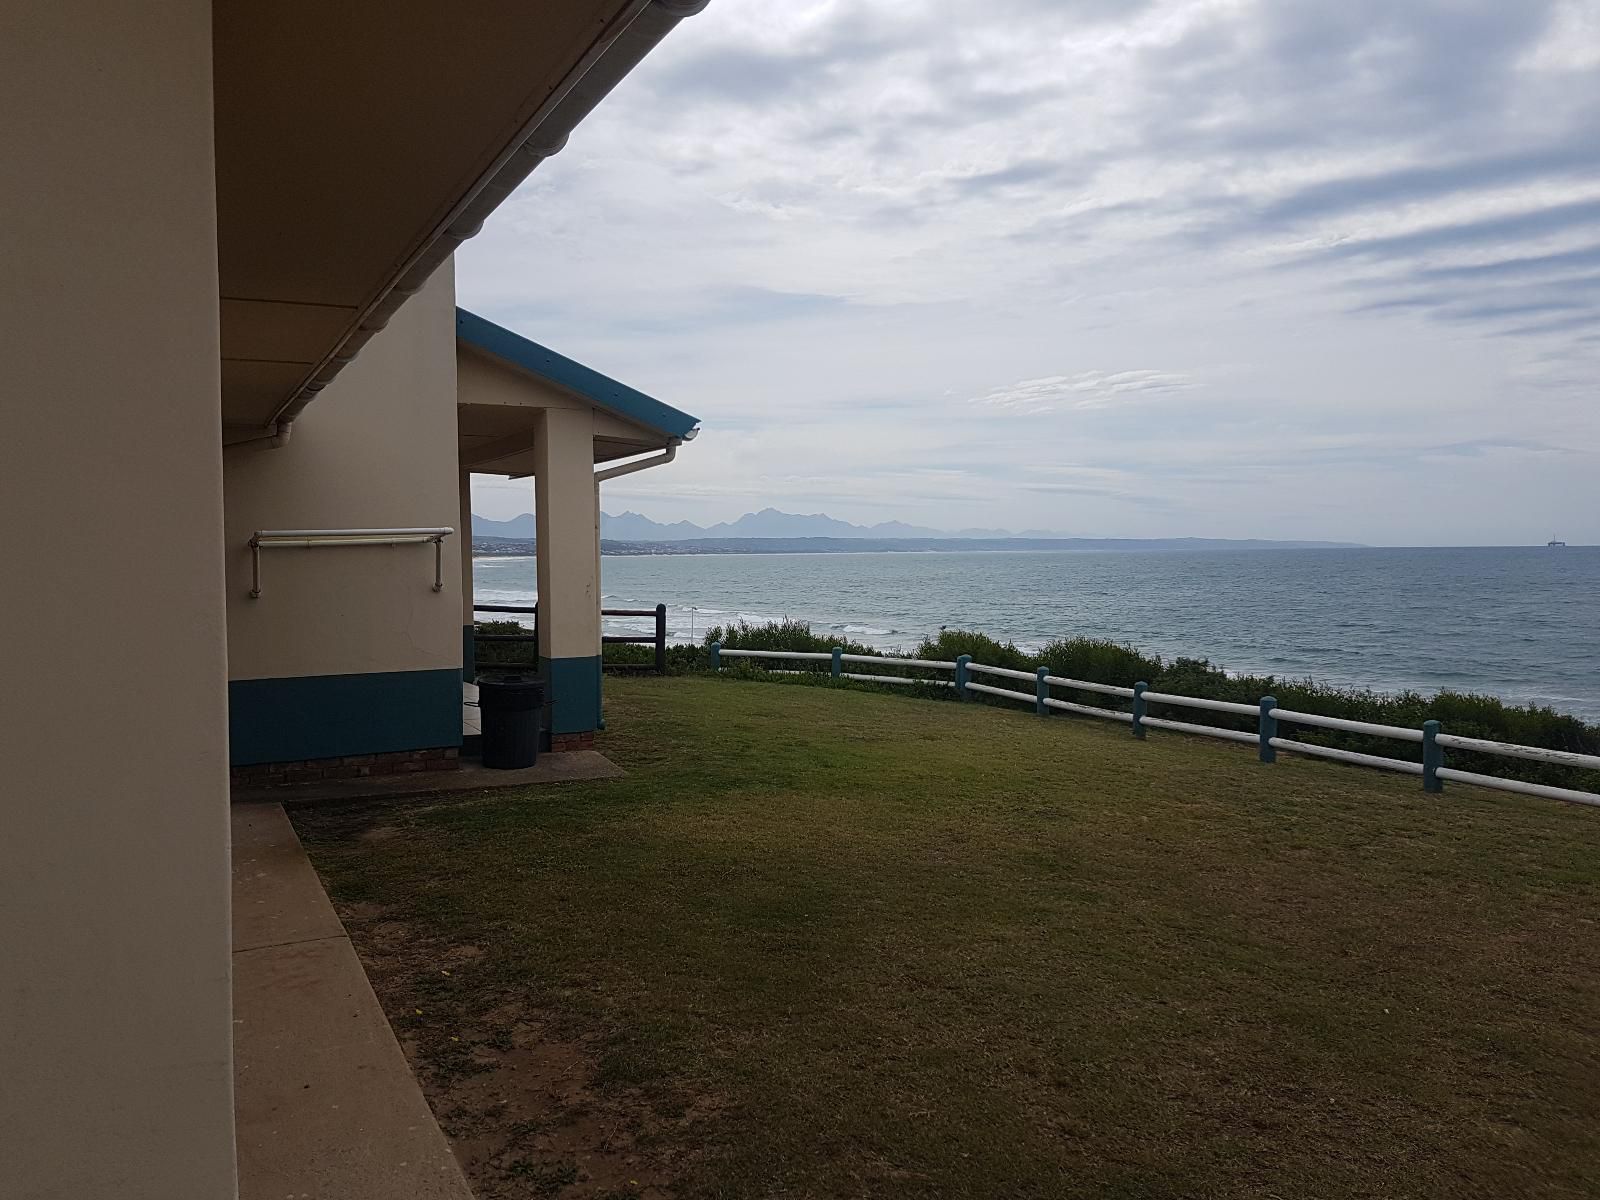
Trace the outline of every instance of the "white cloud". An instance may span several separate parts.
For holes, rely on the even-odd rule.
[[[768,503],[865,521],[897,518],[933,526],[1062,527],[1088,533],[1258,535],[1408,542],[1542,540],[1559,525],[1571,540],[1600,541],[1600,424],[1592,409],[1600,350],[1600,64],[1573,41],[1600,24],[1600,0],[1343,0],[1338,4],[1243,0],[718,0],[678,29],[459,254],[460,302],[703,418],[704,432],[671,469],[630,477],[616,495],[662,519],[722,520]],[[512,506],[517,492],[482,492],[484,504]]]
[[[974,398],[973,404],[1031,414],[1059,411],[1063,409],[1084,410],[1103,408],[1149,395],[1164,395],[1195,388],[1196,382],[1186,376],[1151,370],[1136,370],[1111,373],[1091,371],[1072,376],[1055,376],[1020,381]]]

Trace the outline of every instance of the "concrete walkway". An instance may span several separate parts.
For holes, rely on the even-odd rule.
[[[376,999],[355,952],[281,806],[275,803],[233,804],[235,1102],[241,1200],[473,1200],[471,1192]]]

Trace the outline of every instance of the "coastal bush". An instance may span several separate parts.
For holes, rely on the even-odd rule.
[[[646,643],[623,643],[603,645],[603,664],[608,667],[653,667],[655,660],[654,646]],[[666,662],[668,674],[674,674],[703,668],[705,664],[705,653],[698,644],[669,643],[666,648]]]
[[[1147,655],[1128,645],[1084,637],[1060,638],[1047,644],[1038,655],[1039,661],[1061,676],[1116,686],[1128,686],[1140,680],[1149,681],[1161,675],[1163,667],[1160,657]]]
[[[1010,642],[1000,642],[980,632],[944,629],[936,637],[924,638],[912,651],[908,657],[946,661],[952,661],[964,654],[985,665],[1018,670],[1033,670],[1039,663]]]
[[[808,622],[785,620],[758,624],[742,621],[725,626],[715,626],[707,630],[704,641],[707,646],[715,642],[732,649],[809,652],[829,652],[836,644],[853,653],[879,653],[871,647],[813,633]]]
[[[807,622],[786,620],[759,624],[741,621],[725,626],[715,626],[708,629],[704,639],[705,648],[716,642],[729,649],[829,653],[836,645],[850,653],[877,654],[877,650],[862,643],[831,638],[814,633]],[[831,677],[831,663],[819,660],[787,660],[783,661],[730,659],[724,661],[724,669],[736,674],[762,676],[774,672],[817,674]]]
[[[1122,643],[1083,637],[1058,638],[1034,653],[976,631],[946,629],[916,646],[907,656],[948,661],[966,653],[981,664],[1030,671],[1045,665],[1057,676],[1123,687],[1142,681],[1157,692],[1252,705],[1271,694],[1282,709],[1413,729],[1434,718],[1451,734],[1595,755],[1600,753],[1600,726],[1540,705],[1511,705],[1493,696],[1445,691],[1429,697],[1414,691],[1391,693],[1323,684],[1316,681],[1231,673],[1203,658],[1179,657],[1169,660]],[[807,623],[790,621],[756,625],[746,623],[709,631],[706,638],[731,648],[828,651],[838,643],[850,654],[894,654],[853,642],[842,643],[812,632]],[[1452,749],[1446,759],[1454,768],[1600,793],[1600,773]],[[1420,761],[1420,746],[1391,739],[1284,723],[1279,735],[1294,740],[1391,758]],[[1256,730],[1256,717],[1153,704],[1151,716],[1245,731]],[[1129,704],[1114,697],[1057,689],[1062,699],[1126,711]],[[732,660],[727,668],[735,673],[760,678],[768,669],[750,660]],[[781,668],[827,677],[829,663],[781,663]],[[1018,701],[975,694],[972,700],[1016,708]],[[908,675],[907,669],[867,666],[861,673]],[[953,701],[951,689],[919,688],[916,692]]]
[[[504,665],[537,666],[538,660],[537,645],[533,642],[493,642],[475,641],[474,646],[474,659],[478,667]],[[514,620],[492,620],[477,622],[475,631],[477,635],[517,635],[534,633],[531,624],[526,626]]]

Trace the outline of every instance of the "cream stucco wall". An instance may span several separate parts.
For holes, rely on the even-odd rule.
[[[0,790],[0,1193],[10,1200],[216,1200],[233,1195],[229,903],[216,239],[213,189],[210,4],[205,0],[145,0],[137,5],[58,0],[6,5],[0,19],[0,141],[5,146],[0,229],[0,393],[5,417],[0,476],[9,523],[4,572],[4,782]]]
[[[625,444],[612,453],[629,454],[664,448],[668,439],[657,430],[619,416],[542,379],[512,368],[473,347],[457,344],[458,402],[470,415],[463,423],[464,434],[472,422],[492,427],[492,432],[480,432],[463,451],[468,456],[481,451],[481,442],[500,443],[502,450],[521,444],[532,450],[536,410],[551,409],[590,413],[592,421],[592,437]],[[530,461],[518,460],[513,471],[503,467],[495,459],[494,472],[517,473]],[[596,458],[595,447],[591,445],[591,459]]]
[[[593,407],[591,403],[545,381],[506,366],[490,356],[470,347],[461,346],[458,357],[458,382],[460,403],[470,405],[477,404],[532,408],[559,408],[588,411]]]
[[[289,444],[281,448],[231,447],[225,453],[226,550],[229,677],[236,680],[459,668],[461,664],[462,554],[471,542],[461,527],[457,437],[453,273],[447,263],[296,421]],[[257,529],[441,527],[458,529],[444,544],[444,591],[434,592],[434,551],[430,545],[262,550],[262,596],[251,600],[250,535]]]

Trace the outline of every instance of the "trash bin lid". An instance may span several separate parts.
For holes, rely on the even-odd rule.
[[[512,673],[480,677],[478,681],[480,692],[485,689],[518,693],[542,691],[544,687],[544,681],[538,676]]]

